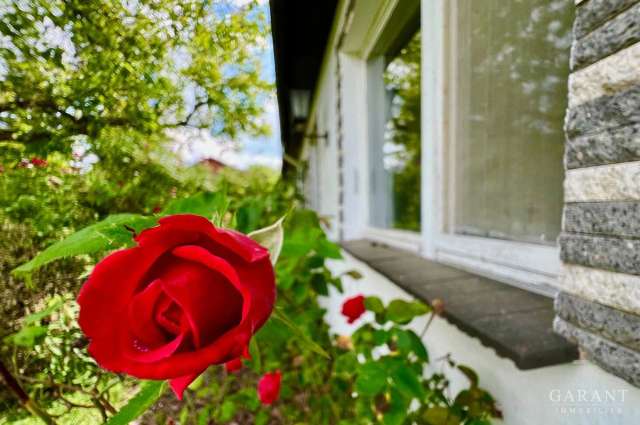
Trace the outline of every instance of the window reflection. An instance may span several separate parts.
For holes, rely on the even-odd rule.
[[[451,67],[449,74],[453,79],[451,102],[452,174],[455,190],[453,201],[453,229],[455,233],[553,244],[559,232],[562,205],[563,155],[563,122],[567,101],[567,85],[574,4],[568,0],[482,0],[459,0],[452,2]]]
[[[389,204],[390,219],[386,226],[393,228],[416,231],[420,230],[420,89],[420,34],[418,31],[388,63],[383,75],[386,98],[386,121],[382,149],[382,165],[390,185]]]

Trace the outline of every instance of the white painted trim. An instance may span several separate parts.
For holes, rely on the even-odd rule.
[[[422,0],[421,5],[421,73],[421,112],[422,151],[421,166],[422,177],[421,194],[421,217],[423,240],[423,254],[429,258],[435,258],[435,247],[436,235],[441,232],[440,225],[442,221],[442,210],[438,207],[443,204],[441,188],[443,184],[442,163],[442,142],[445,126],[441,119],[446,118],[443,111],[446,92],[443,79],[445,71],[444,64],[445,41],[443,24],[444,20],[444,0]]]
[[[369,29],[365,38],[366,44],[361,48],[363,58],[369,58],[373,49],[379,41],[380,36],[385,28],[392,14],[399,2],[399,0],[387,0],[382,3],[382,7],[379,8],[374,19],[373,23]]]
[[[366,227],[363,232],[363,236],[367,239],[386,244],[392,247],[412,252],[417,254],[421,252],[422,240],[420,233],[395,229],[383,229],[372,227]]]
[[[450,122],[450,111],[454,88],[444,76],[450,75],[448,51],[454,36],[451,7],[455,7],[455,2],[444,0],[422,0],[422,114],[423,148],[422,167],[423,177],[422,194],[423,252],[426,257],[459,267],[537,292],[553,296],[553,286],[561,267],[558,247],[495,239],[451,234],[448,228],[453,207],[449,195],[452,191],[452,173],[448,172],[453,144],[449,142],[453,138]]]

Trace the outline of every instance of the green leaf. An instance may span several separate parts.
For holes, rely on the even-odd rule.
[[[426,396],[425,391],[415,371],[404,364],[400,364],[393,370],[391,372],[390,376],[398,390],[410,398],[413,397],[417,398],[421,400]]]
[[[461,423],[461,419],[454,413],[447,408],[439,406],[429,408],[424,414],[423,417],[426,422],[430,425],[458,425]]]
[[[325,274],[318,273],[314,273],[311,278],[311,285],[315,292],[321,295],[325,296],[329,295],[329,291]]]
[[[256,338],[252,338],[249,343],[249,352],[253,366],[255,371],[259,373],[261,372],[261,355],[258,343]]]
[[[400,425],[404,424],[407,416],[410,403],[410,398],[404,397],[397,389],[391,388],[390,395],[389,408],[384,414],[382,422],[386,425]]]
[[[268,249],[272,264],[275,265],[282,249],[284,234],[282,224],[285,216],[283,216],[273,224],[267,227],[249,233],[248,236],[262,246]]]
[[[268,412],[264,410],[260,410],[256,415],[254,421],[255,425],[267,425],[270,419],[270,416]]]
[[[349,376],[353,375],[356,370],[358,365],[357,356],[355,352],[350,351],[340,355],[336,358],[335,365],[335,374],[342,376]]]
[[[425,314],[429,311],[429,307],[419,301],[409,302],[402,300],[393,300],[387,308],[387,318],[392,321],[399,324],[407,324],[415,317]]]
[[[387,375],[381,365],[374,362],[362,364],[358,371],[358,375],[355,382],[355,389],[357,393],[366,396],[372,396],[378,394],[385,388],[387,381]]]
[[[343,273],[342,274],[350,277],[356,280],[362,279],[363,277],[363,276],[359,271],[355,270],[350,270]]]
[[[225,423],[229,422],[235,415],[237,408],[236,404],[230,399],[226,399],[222,404],[220,408],[220,414],[218,418],[220,422]]]
[[[478,385],[479,379],[477,374],[474,370],[467,366],[463,365],[458,365],[457,368],[468,378],[470,382],[472,387],[477,387]]]
[[[64,304],[62,300],[58,299],[54,303],[42,310],[38,312],[33,313],[29,315],[24,318],[24,323],[25,325],[34,323],[39,321],[50,315],[59,309]]]
[[[165,381],[144,381],[141,385],[138,393],[124,406],[120,410],[117,414],[109,419],[105,425],[126,425],[140,416],[158,400],[166,390],[167,386]]]
[[[179,414],[179,423],[182,424],[186,424],[189,416],[189,410],[187,406],[186,405],[182,407]]]
[[[335,259],[342,259],[342,254],[340,248],[338,245],[330,241],[325,236],[318,241],[316,248],[316,252],[320,255],[326,258]]]
[[[273,318],[279,321],[289,328],[295,335],[297,337],[297,341],[308,348],[312,351],[328,359],[330,358],[329,354],[319,345],[308,337],[305,333],[284,314],[280,309],[281,308],[276,307],[273,312],[272,315]]]
[[[14,334],[7,336],[4,340],[17,346],[29,348],[34,346],[38,341],[46,335],[48,327],[44,326],[28,326],[21,329],[21,330]]]
[[[419,359],[428,362],[429,358],[427,350],[424,344],[420,338],[415,332],[411,330],[406,331],[411,341],[412,350]]]
[[[389,333],[387,330],[383,329],[376,329],[373,333],[373,341],[376,346],[382,345],[384,344],[388,341],[389,337]]]
[[[407,355],[412,352],[416,355],[417,358],[423,361],[428,361],[428,354],[424,345],[419,336],[409,329],[402,329],[395,327],[391,329],[392,337],[396,344],[398,349],[403,355]]]
[[[190,197],[178,199],[171,202],[162,210],[161,215],[184,214],[191,214],[200,215],[212,219],[214,215],[223,216],[227,209],[229,203],[225,191],[215,192],[202,192]]]
[[[366,309],[375,313],[383,313],[384,311],[384,307],[383,303],[379,297],[373,296],[369,296],[365,298],[364,303]]]
[[[89,254],[105,250],[119,248],[133,243],[132,232],[126,228],[130,228],[137,232],[156,223],[156,218],[143,216],[135,214],[118,214],[112,215],[101,221],[85,228],[50,246],[38,254],[35,258],[13,270],[15,275],[28,275],[44,265],[55,260],[76,255]]]

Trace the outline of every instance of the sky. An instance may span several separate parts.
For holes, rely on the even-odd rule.
[[[264,111],[260,119],[268,123],[271,128],[271,132],[268,136],[254,137],[247,135],[242,135],[236,140],[231,142],[218,140],[203,130],[187,129],[171,133],[171,137],[176,141],[175,150],[187,164],[192,164],[207,158],[213,158],[235,168],[245,169],[253,165],[263,165],[280,170],[282,158],[282,148],[280,140],[280,129],[276,94],[275,90],[264,99]],[[266,46],[261,55],[262,69],[262,77],[269,82],[275,82],[275,70],[272,39],[269,35],[266,41]],[[260,9],[269,18],[269,9],[267,1],[260,1]],[[232,0],[238,7],[246,4],[248,0]]]

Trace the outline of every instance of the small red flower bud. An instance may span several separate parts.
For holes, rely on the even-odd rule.
[[[37,157],[32,157],[29,162],[34,166],[36,167],[43,168],[47,166],[48,165],[47,161],[41,158]]]
[[[365,299],[363,295],[359,295],[348,299],[343,303],[342,308],[342,314],[348,319],[348,323],[351,324],[357,320],[366,310],[364,304],[364,299]]]
[[[277,371],[271,373],[267,373],[259,380],[257,388],[259,398],[262,404],[269,405],[273,403],[278,399],[280,391],[281,381],[281,374],[279,370],[275,370]]]

